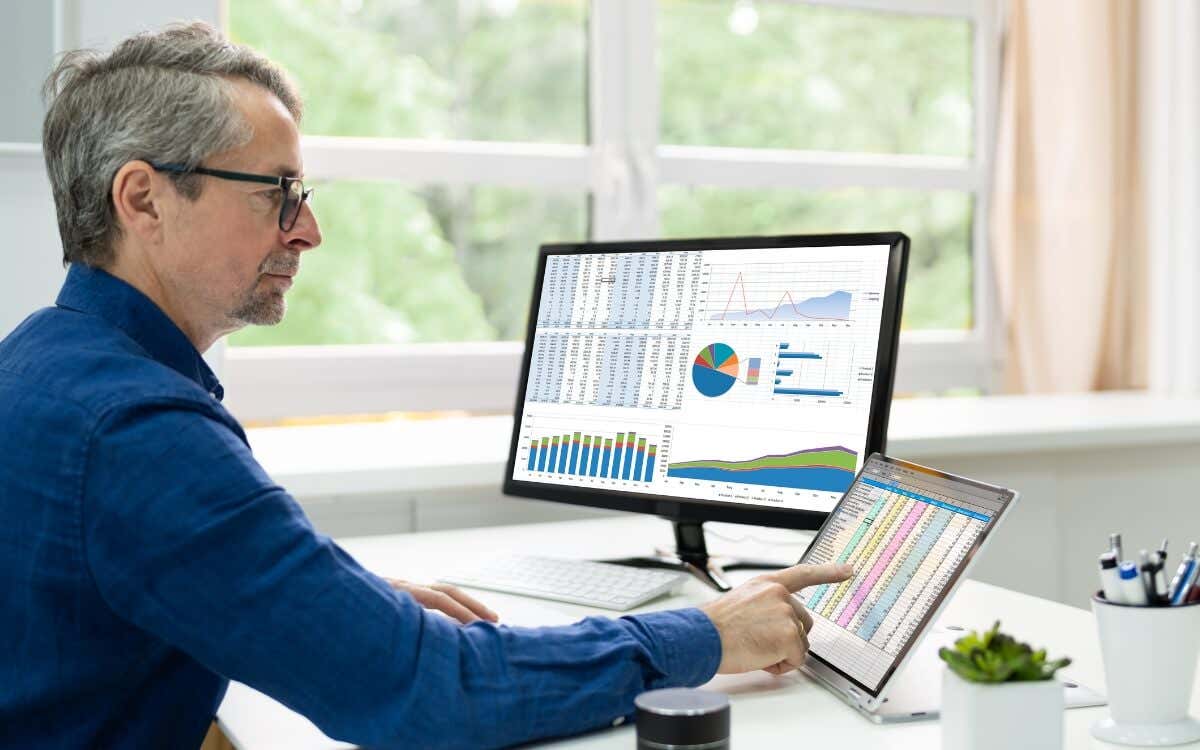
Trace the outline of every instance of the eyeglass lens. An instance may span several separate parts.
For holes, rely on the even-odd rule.
[[[298,180],[288,180],[283,188],[284,198],[282,203],[279,223],[282,231],[290,231],[294,226],[298,218],[302,204],[305,198],[304,184]]]

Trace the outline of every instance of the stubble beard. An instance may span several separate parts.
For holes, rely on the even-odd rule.
[[[275,325],[281,322],[286,312],[286,302],[283,293],[268,289],[251,289],[244,298],[239,306],[233,311],[232,316],[235,320],[245,325]]]
[[[232,312],[231,317],[244,325],[275,325],[281,322],[286,312],[287,306],[284,293],[268,286],[260,287],[264,274],[294,275],[298,273],[299,265],[298,255],[280,253],[269,256],[259,268],[259,274],[250,288],[244,293]]]

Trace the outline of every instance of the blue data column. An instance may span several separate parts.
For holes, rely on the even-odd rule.
[[[591,453],[591,461],[590,465],[589,476],[594,477],[598,475],[599,464],[602,452],[601,447],[601,438],[597,436],[593,440],[593,445]]]
[[[610,478],[616,479],[620,479],[620,471],[623,455],[623,449],[625,441],[625,433],[618,433],[613,453],[613,460],[611,466]]]
[[[621,472],[621,478],[627,480],[630,478],[630,473],[634,456],[634,450],[636,434],[632,432],[627,435],[625,443],[625,447]]]
[[[581,439],[581,432],[574,432],[571,442],[571,450],[569,462],[568,473],[572,475],[578,474],[579,463],[578,463]]]
[[[584,436],[581,447],[579,467],[577,474],[585,476],[588,474],[588,467],[591,449],[592,436]]]
[[[571,437],[569,434],[561,436],[561,449],[559,455],[559,461],[557,469],[558,473],[562,474],[566,474],[568,470],[569,449]]]

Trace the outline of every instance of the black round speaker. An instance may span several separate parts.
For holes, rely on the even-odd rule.
[[[634,700],[637,711],[637,734],[639,750],[727,750],[730,746],[730,707],[728,697],[722,693],[688,688],[675,688],[650,691],[640,695]]]

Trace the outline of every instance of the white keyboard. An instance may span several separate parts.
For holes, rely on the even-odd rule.
[[[510,556],[491,561],[479,566],[441,576],[440,580],[453,584],[622,611],[636,607],[661,595],[676,591],[688,577],[687,573],[657,569],[647,569],[581,560],[530,556]]]

